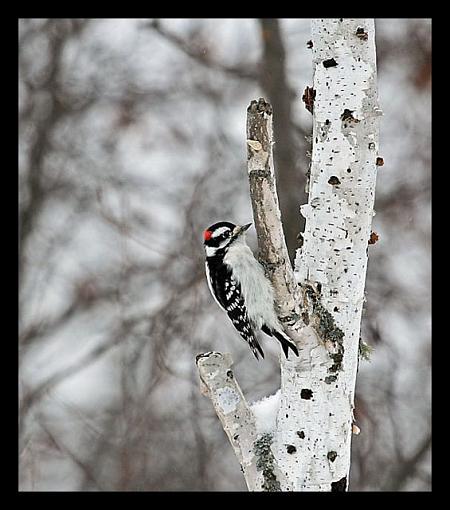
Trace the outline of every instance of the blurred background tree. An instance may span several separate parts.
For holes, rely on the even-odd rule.
[[[207,350],[232,351],[241,386],[250,400],[274,392],[280,382],[275,348],[261,364],[250,358],[246,348],[209,297],[203,272],[202,229],[218,220],[245,222],[252,219],[246,172],[245,117],[249,100],[265,95],[275,110],[275,160],[284,227],[292,257],[303,225],[297,204],[307,201],[304,189],[309,161],[311,116],[300,99],[306,86],[312,83],[309,19],[179,19],[157,20],[109,19],[20,19],[19,24],[19,393],[19,490],[245,490],[245,484],[209,401],[199,393],[194,355]],[[370,363],[361,362],[357,385],[356,420],[362,431],[354,440],[350,490],[431,490],[430,224],[431,220],[431,19],[381,19],[376,21],[380,105],[383,109],[380,148],[385,163],[379,170],[374,228],[381,239],[370,250],[362,338],[374,348]]]

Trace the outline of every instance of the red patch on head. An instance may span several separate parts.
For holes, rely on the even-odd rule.
[[[203,234],[205,242],[206,241],[207,241],[211,238],[212,234],[213,233],[209,230],[205,230]]]

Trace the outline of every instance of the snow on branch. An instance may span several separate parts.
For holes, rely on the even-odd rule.
[[[255,419],[256,428],[258,432],[262,434],[275,432],[276,426],[276,420],[280,402],[281,390],[278,390],[275,394],[265,397],[258,401],[252,403],[251,406]]]
[[[279,490],[280,483],[278,479],[276,463],[271,450],[272,434],[268,432],[261,434],[260,427],[257,427],[255,415],[244,397],[231,369],[232,365],[231,355],[227,353],[209,352],[197,356],[197,365],[204,393],[211,399],[217,415],[241,465],[248,488],[252,491],[271,490]]]

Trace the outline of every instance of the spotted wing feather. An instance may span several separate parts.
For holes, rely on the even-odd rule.
[[[247,311],[241,290],[240,284],[234,280],[228,267],[222,264],[216,266],[214,263],[206,262],[206,270],[209,286],[213,296],[219,305],[226,313],[241,336],[249,345],[254,355],[258,360],[258,352],[264,359],[264,353],[256,337],[248,317]]]

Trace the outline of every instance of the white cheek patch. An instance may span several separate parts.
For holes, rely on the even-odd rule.
[[[214,256],[218,248],[214,247],[211,247],[207,246],[205,248],[206,252],[206,256],[209,257]]]
[[[227,227],[220,227],[220,228],[213,232],[212,236],[210,237],[215,238],[219,236],[225,232],[229,230],[229,228]]]

